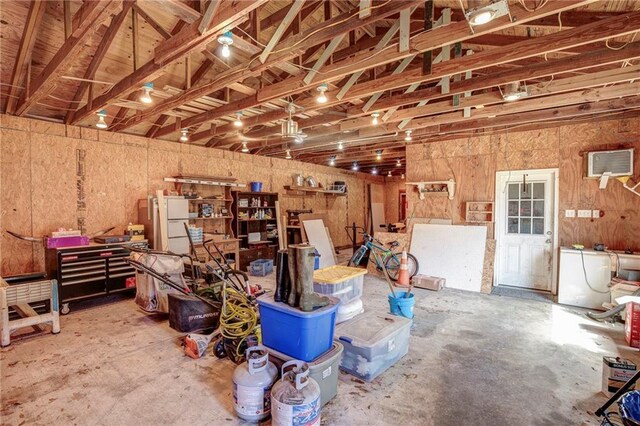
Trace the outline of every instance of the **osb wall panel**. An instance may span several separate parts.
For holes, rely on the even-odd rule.
[[[0,115],[0,184],[1,229],[42,237],[61,227],[77,228],[79,219],[84,218],[85,232],[92,233],[115,225],[118,234],[130,222],[137,222],[137,201],[161,189],[173,189],[173,184],[164,182],[163,178],[177,173],[236,177],[239,182],[262,181],[264,191],[280,192],[282,214],[288,209],[311,209],[316,213],[326,214],[332,239],[336,246],[351,245],[344,227],[352,222],[364,226],[366,185],[370,182],[381,183],[383,178],[337,170],[333,168],[280,159],[276,159],[106,132],[29,119]],[[3,233],[0,242],[0,262],[3,275],[43,270],[44,251],[41,245],[19,241]],[[286,194],[282,186],[291,184],[294,173],[313,176],[324,186],[338,180],[348,182],[348,195],[339,197],[322,195],[303,197]],[[77,150],[84,151],[84,190],[85,210],[78,210],[77,174],[78,170]]]
[[[636,147],[634,177],[640,178],[640,118],[573,125],[535,131],[520,132],[414,145],[407,147],[407,182],[456,179],[456,193],[453,200],[443,197],[426,195],[425,200],[420,200],[416,188],[407,186],[409,204],[408,217],[415,207],[415,217],[450,218],[454,224],[464,224],[464,202],[469,201],[495,201],[495,171],[559,168],[559,241],[562,246],[579,242],[589,246],[600,241],[613,249],[633,248],[640,251],[640,198],[623,188],[620,182],[611,179],[606,190],[599,190],[597,180],[585,179],[585,156],[588,151]],[[597,219],[564,219],[564,209],[597,209],[604,212],[604,217]],[[494,238],[493,227],[489,227],[488,238]]]

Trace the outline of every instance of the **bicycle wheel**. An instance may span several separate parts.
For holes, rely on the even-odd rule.
[[[366,255],[367,249],[365,246],[361,246],[353,255],[349,261],[347,266],[360,266],[360,263],[365,255]]]
[[[396,281],[398,276],[400,266],[401,258],[401,253],[392,253],[385,261],[385,267],[389,276],[391,280]],[[417,259],[411,254],[407,252],[407,267],[409,274],[410,279],[417,274],[419,265]]]

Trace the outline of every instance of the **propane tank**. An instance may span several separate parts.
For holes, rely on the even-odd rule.
[[[246,353],[246,363],[243,363],[236,368],[233,375],[233,387],[234,409],[238,417],[247,421],[256,422],[267,418],[270,414],[271,407],[270,394],[271,387],[277,379],[278,370],[272,362],[269,362],[268,352],[264,346],[259,345],[247,348]]]
[[[272,409],[272,426],[290,426],[294,425],[305,426],[313,426],[320,425],[321,393],[320,387],[316,381],[309,376],[310,372],[307,364],[302,361],[294,360],[282,364],[282,378],[274,385],[271,393]]]

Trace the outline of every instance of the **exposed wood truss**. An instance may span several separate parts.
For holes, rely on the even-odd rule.
[[[57,16],[47,17],[45,2],[16,3],[14,15],[25,20],[12,53],[13,64],[2,78],[11,83],[1,87],[5,113],[34,114],[81,125],[94,125],[96,111],[107,110],[108,131],[125,132],[176,141],[184,128],[193,144],[236,150],[246,143],[253,153],[281,157],[288,149],[300,160],[325,164],[333,154],[338,167],[348,167],[356,157],[363,167],[380,167],[380,171],[402,169],[405,144],[502,131],[512,127],[548,126],[572,119],[596,119],[612,115],[631,116],[640,112],[640,2],[607,3],[596,0],[551,0],[540,3],[509,1],[510,14],[471,28],[461,6],[481,5],[486,2],[465,2],[410,0],[294,0],[271,2],[264,0],[145,0],[101,0],[78,2],[64,0]],[[295,144],[281,134],[281,121],[290,117],[286,106],[291,103],[304,142]],[[34,51],[47,19],[60,23],[45,52]],[[223,57],[218,38],[229,30],[232,34],[231,57]],[[144,84],[153,83],[152,105],[137,101]],[[521,99],[510,103],[505,96],[515,86],[527,92]],[[316,101],[320,91],[328,96],[324,104]],[[234,124],[237,115],[242,118],[242,128]],[[344,151],[337,152],[338,141],[343,141]],[[384,149],[382,160],[375,152]]]

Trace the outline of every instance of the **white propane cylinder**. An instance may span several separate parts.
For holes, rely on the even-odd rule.
[[[307,364],[302,361],[294,360],[282,364],[282,378],[274,385],[271,393],[272,411],[272,426],[313,426],[320,425],[321,393],[320,387],[316,381],[309,376],[310,372]],[[294,368],[288,370],[289,366]]]
[[[270,415],[271,409],[271,400],[270,393],[272,385],[277,379],[278,370],[272,362],[269,363],[268,352],[264,346],[259,346],[249,347],[246,351],[246,357],[247,361],[236,368],[233,375],[233,386],[234,408],[237,416],[247,421],[256,422],[265,419]]]

